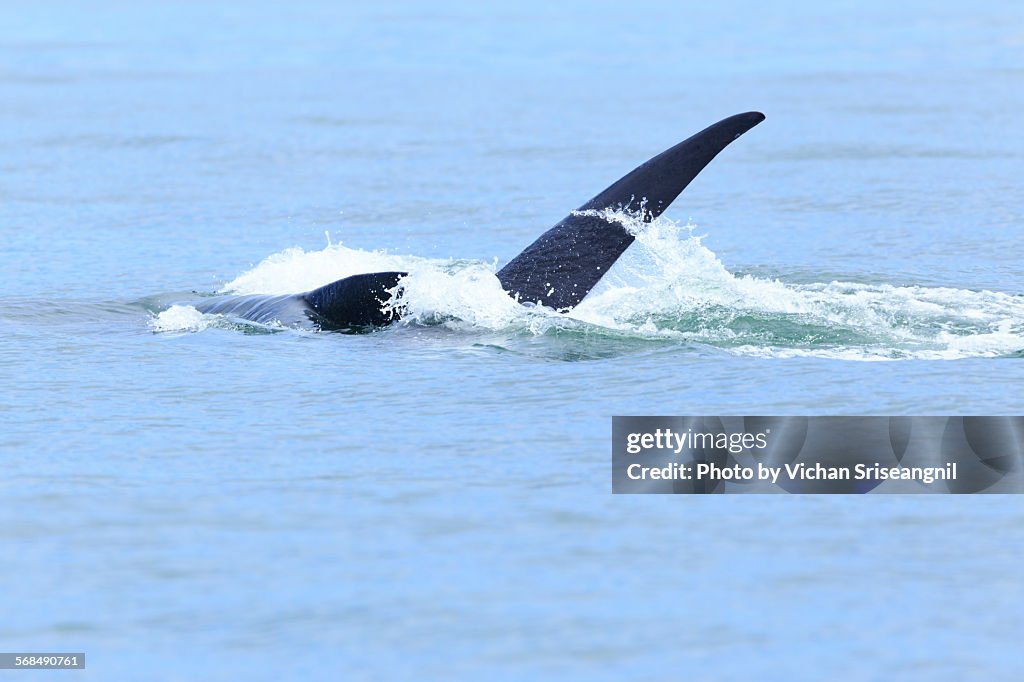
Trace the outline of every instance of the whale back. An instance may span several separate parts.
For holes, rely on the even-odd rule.
[[[287,326],[340,330],[362,331],[369,327],[384,326],[397,319],[398,315],[388,304],[392,298],[391,293],[406,272],[376,272],[350,276],[301,294],[275,295],[227,295],[196,302],[195,308],[205,314],[220,314],[264,324],[279,324]]]
[[[760,112],[748,112],[726,118],[645,162],[600,193],[546,232],[502,268],[497,275],[504,289],[519,301],[538,303],[560,310],[573,308],[586,296],[635,238],[621,223],[604,218],[599,212],[609,209],[619,209],[638,214],[645,223],[657,218],[715,156],[742,134],[765,119]]]

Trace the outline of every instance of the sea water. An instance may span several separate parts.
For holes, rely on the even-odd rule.
[[[1024,16],[1016,3],[632,3],[194,3],[44,2],[4,9],[0,27],[0,451],[5,470],[0,498],[0,650],[86,652],[84,679],[669,679],[806,678],[1015,679],[1024,597],[1019,567],[1023,514],[1018,497],[757,497],[611,496],[609,487],[612,414],[1020,414],[1024,406],[1024,266],[1021,257],[1024,72]],[[753,109],[768,118],[725,150],[654,224],[615,215],[638,239],[582,305],[567,314],[512,303],[493,273],[546,229],[636,165],[722,117]],[[363,271],[408,270],[401,323],[370,334],[317,333],[200,314],[191,304],[214,293],[294,293]]]

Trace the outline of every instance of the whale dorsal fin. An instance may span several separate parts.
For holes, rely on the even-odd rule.
[[[333,328],[355,328],[388,325],[396,316],[387,304],[391,298],[390,292],[407,273],[403,272],[377,272],[349,276],[300,295],[310,307],[320,327]]]
[[[620,224],[586,212],[620,208],[640,212],[646,223],[660,215],[679,194],[722,149],[765,118],[760,112],[747,112],[724,119],[649,160],[610,186],[546,232],[501,269],[497,275],[504,289],[522,302],[538,302],[559,310],[572,308],[581,301],[635,238]]]

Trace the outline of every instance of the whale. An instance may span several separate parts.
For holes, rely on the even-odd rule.
[[[761,112],[752,111],[727,117],[644,162],[558,222],[503,266],[496,275],[504,291],[519,303],[545,306],[564,313],[579,304],[635,239],[635,235],[608,212],[621,211],[637,216],[645,223],[658,218],[689,184],[723,149],[766,118]],[[401,317],[400,306],[393,305],[393,298],[401,293],[401,281],[408,273],[397,271],[355,274],[310,291],[285,295],[228,295],[209,298],[193,305],[201,313],[218,314],[259,323],[332,330],[359,332],[388,325]]]

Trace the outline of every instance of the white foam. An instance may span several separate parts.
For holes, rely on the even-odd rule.
[[[441,322],[453,327],[466,328],[476,327],[491,330],[508,328],[527,317],[526,310],[507,295],[496,276],[492,265],[477,262],[467,264],[460,268],[449,270],[436,267],[420,267],[411,269],[409,276],[402,281],[401,295],[396,304],[401,310],[403,324]]]
[[[408,256],[399,256],[382,252],[351,249],[340,243],[330,244],[320,251],[307,251],[298,247],[289,248],[268,257],[253,268],[223,286],[221,293],[248,294],[284,294],[308,291],[345,277],[357,274],[386,271],[411,271],[426,266],[438,265],[444,262]]]
[[[182,305],[174,305],[150,319],[150,328],[157,332],[196,332],[207,328],[218,317],[213,315],[205,315],[192,306]]]

